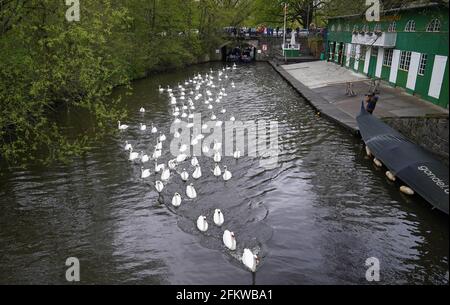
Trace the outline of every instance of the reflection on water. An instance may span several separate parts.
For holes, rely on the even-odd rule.
[[[160,95],[157,90],[159,84],[174,86],[196,72],[206,72],[221,65],[198,65],[185,71],[160,75],[134,83],[134,94],[123,98],[131,116],[127,122],[132,126],[131,130],[95,144],[92,152],[69,165],[13,171],[0,177],[0,283],[65,283],[65,259],[73,255],[81,260],[81,283],[205,284],[349,284],[365,284],[365,259],[376,256],[381,262],[381,282],[387,284],[448,283],[448,219],[419,199],[404,197],[365,156],[359,141],[326,120],[315,116],[313,109],[286,84],[268,65],[262,64],[239,67],[232,77],[237,87],[229,90],[223,104],[229,111],[226,116],[235,115],[238,120],[277,120],[279,125],[279,165],[273,169],[260,168],[258,157],[245,156],[241,159],[225,158],[223,162],[233,172],[233,179],[225,183],[206,171],[214,165],[210,159],[200,159],[204,175],[196,186],[199,197],[175,210],[170,204],[173,193],[184,194],[185,185],[178,176],[173,178],[160,199],[152,186],[154,175],[145,183],[140,178],[140,166],[129,163],[123,150],[123,143],[128,139],[140,152],[155,144],[155,136],[147,132],[144,136],[138,129],[139,122],[154,123],[168,135],[172,119],[166,95]],[[207,234],[202,234],[195,228],[195,220],[201,213],[211,219],[215,208],[220,208],[227,219],[222,229],[211,226]],[[255,278],[237,261],[245,246],[257,250],[262,255],[262,262]],[[221,241],[222,231],[228,227],[234,231],[239,244],[235,255],[226,250]],[[144,117],[138,111],[142,105],[148,110]],[[161,162],[170,159],[167,154]]]

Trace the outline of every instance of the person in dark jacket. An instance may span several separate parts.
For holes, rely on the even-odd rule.
[[[366,110],[368,113],[373,114],[374,111],[376,107],[379,97],[374,94],[376,93],[369,93],[369,94],[365,96]]]

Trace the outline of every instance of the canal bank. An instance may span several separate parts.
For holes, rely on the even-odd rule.
[[[270,65],[300,94],[323,116],[328,118],[346,129],[356,136],[360,136],[356,118],[359,114],[362,97],[370,90],[371,80],[363,75],[355,73],[338,65],[322,61],[285,65],[281,65],[269,60]],[[374,114],[415,142],[432,152],[448,165],[448,110],[442,108],[420,99],[405,92],[400,89],[387,86],[382,83],[380,87],[380,99]],[[351,83],[355,96],[346,95],[347,83]]]

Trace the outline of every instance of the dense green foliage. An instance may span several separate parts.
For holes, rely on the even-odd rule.
[[[233,23],[238,24],[248,16],[248,1],[190,0],[81,0],[80,22],[68,22],[65,17],[68,7],[63,0],[0,0],[0,159],[11,165],[22,165],[40,155],[40,161],[63,160],[72,155],[81,153],[87,146],[87,136],[83,133],[70,138],[53,117],[63,109],[82,108],[88,114],[84,118],[94,122],[97,137],[114,129],[115,122],[127,113],[109,98],[114,86],[128,84],[131,79],[145,76],[150,72],[178,67],[207,59],[208,53],[221,42],[217,32],[221,27]]]
[[[254,11],[248,20],[252,25],[281,26],[284,24],[284,5],[288,4],[287,17],[287,23],[289,27],[296,27],[307,28],[312,22],[317,26],[327,26],[327,17],[357,14],[362,14],[367,10],[366,0],[254,0]],[[380,0],[382,10],[397,9],[406,7],[412,5],[425,4],[431,2],[437,2],[443,4],[448,5],[448,0]]]

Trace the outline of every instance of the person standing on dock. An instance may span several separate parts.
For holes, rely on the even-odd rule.
[[[366,105],[366,111],[372,115],[376,107],[379,97],[374,94],[376,93],[371,92],[365,96],[364,101]]]

